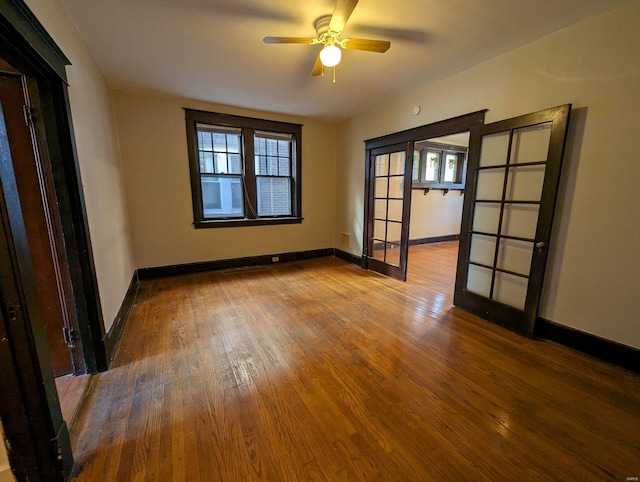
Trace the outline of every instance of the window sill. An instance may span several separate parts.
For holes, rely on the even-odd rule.
[[[235,227],[248,226],[278,225],[281,224],[297,224],[302,223],[303,218],[299,217],[275,217],[273,218],[269,218],[251,219],[247,218],[239,219],[222,219],[218,220],[210,219],[202,220],[194,222],[195,229],[208,228]]]

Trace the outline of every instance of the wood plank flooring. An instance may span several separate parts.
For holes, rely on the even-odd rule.
[[[54,378],[63,418],[67,424],[70,430],[76,420],[90,382],[90,375],[81,375],[79,376],[67,375]]]
[[[408,283],[397,282],[331,257],[262,267],[143,282],[111,370],[98,376],[72,434],[78,481],[129,481],[488,480],[619,480],[640,475],[640,377],[551,343],[524,338],[451,307],[457,242],[411,248]]]

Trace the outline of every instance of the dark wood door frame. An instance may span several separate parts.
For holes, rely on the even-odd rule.
[[[412,145],[417,141],[469,131],[471,128],[483,125],[487,109],[479,111],[395,133],[371,139],[365,141],[365,178],[363,242],[363,266],[367,269],[373,269],[369,260],[372,256],[373,245],[371,240],[373,231],[373,196],[374,196],[372,171],[370,167],[370,161],[371,155],[374,150],[404,143]],[[403,232],[409,230],[411,202],[411,186],[407,185],[405,189],[403,224]],[[408,242],[401,246],[401,256],[405,261],[406,268],[408,248]],[[411,179],[410,174],[410,158],[407,158],[407,179]]]
[[[64,244],[68,262],[79,332],[77,338],[82,347],[82,360],[74,359],[79,373],[94,373],[106,369],[108,363],[103,340],[105,333],[99,296],[88,223],[73,129],[65,69],[70,63],[22,0],[6,0],[0,2],[0,56],[30,79],[26,84],[38,87],[29,91],[38,145],[46,159],[46,167],[51,170],[51,177],[59,210]]]
[[[0,0],[0,57],[24,76],[35,129],[34,145],[45,157],[59,210],[62,239],[67,259],[70,278],[70,295],[73,299],[77,324],[77,339],[80,349],[73,358],[77,373],[92,373],[106,369],[108,364],[104,342],[105,334],[80,173],[74,137],[65,68],[71,64],[22,0]],[[23,330],[11,329],[16,312],[3,306],[2,323],[5,328],[9,356],[2,359],[2,371],[15,372],[16,376],[2,377],[2,393],[11,394],[11,403],[2,400],[0,414],[7,438],[13,442],[8,452],[12,467],[19,480],[62,480],[58,452],[62,455],[67,476],[73,463],[66,425],[62,419],[53,377],[48,359],[48,349],[41,321],[36,314],[39,308],[28,300],[34,284],[26,236],[19,227],[23,222],[18,198],[7,194],[6,188],[2,195],[5,225],[11,217],[10,232],[5,238],[13,253],[16,290],[24,296]],[[13,440],[23,440],[31,449],[21,453]],[[9,186],[14,173],[3,173],[2,182]]]
[[[69,471],[73,465],[68,430],[61,413],[53,378],[43,322],[39,319],[41,313],[30,255],[26,241],[26,233],[20,210],[14,208],[19,196],[10,163],[4,162],[0,166],[0,309],[0,390],[3,394],[0,410],[12,470],[18,480],[63,480],[64,465]],[[8,150],[4,116],[0,120],[0,147],[3,157]],[[58,458],[58,451],[63,456],[64,464]]]

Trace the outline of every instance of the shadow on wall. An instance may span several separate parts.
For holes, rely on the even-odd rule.
[[[581,156],[586,121],[588,113],[588,106],[572,109],[568,130],[562,169],[559,186],[549,253],[547,261],[547,281],[543,285],[541,313],[552,312],[557,301],[558,291],[550,288],[549,278],[558,279],[558,275],[555,271],[561,268],[567,245],[567,234],[574,197],[579,160]]]

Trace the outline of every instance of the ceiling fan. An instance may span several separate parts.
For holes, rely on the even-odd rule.
[[[323,48],[319,53],[312,71],[312,76],[317,76],[323,74],[324,67],[334,67],[340,62],[342,53],[340,49],[349,49],[383,53],[389,49],[390,41],[353,38],[340,39],[340,37],[350,16],[359,0],[337,0],[333,14],[320,17],[315,22],[316,38],[296,37],[266,37],[262,40],[267,44],[306,44],[311,45],[322,44]]]

